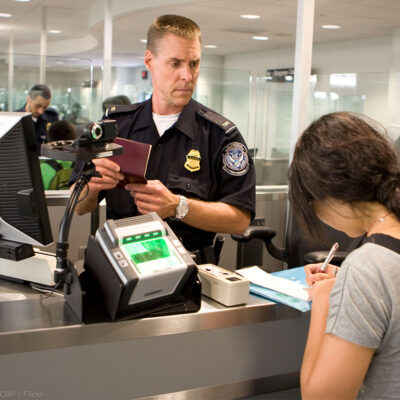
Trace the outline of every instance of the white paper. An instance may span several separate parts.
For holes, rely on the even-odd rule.
[[[309,297],[307,288],[300,284],[286,279],[274,276],[264,271],[258,267],[254,266],[254,267],[243,268],[236,271],[241,275],[245,277],[252,283],[270,289],[274,290],[281,293],[303,300],[307,301]]]

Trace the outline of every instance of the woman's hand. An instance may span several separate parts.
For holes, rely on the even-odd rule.
[[[304,268],[306,275],[306,281],[309,286],[312,286],[315,282],[327,279],[335,278],[336,274],[339,268],[333,265],[329,264],[328,265],[325,271],[326,272],[320,272],[320,269],[322,265],[322,263],[317,263],[315,264],[309,264],[304,267]]]

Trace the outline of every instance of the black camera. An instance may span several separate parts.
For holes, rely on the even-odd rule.
[[[78,137],[75,144],[79,147],[89,145],[96,143],[102,144],[112,142],[117,135],[116,124],[116,120],[107,120],[105,121],[91,122],[87,124],[83,125],[77,125],[76,128]]]
[[[41,148],[41,155],[59,160],[80,161],[87,161],[96,158],[108,157],[114,155],[119,155],[123,153],[123,147],[112,142],[117,137],[116,120],[104,120],[106,121],[91,122],[87,124],[76,126],[77,139],[73,140],[59,140],[43,144]]]

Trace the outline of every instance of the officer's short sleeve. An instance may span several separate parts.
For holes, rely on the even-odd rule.
[[[236,128],[225,136],[220,152],[218,160],[219,181],[218,188],[218,201],[226,203],[250,211],[253,219],[255,215],[255,168],[253,160],[249,154],[247,146],[240,132]]]

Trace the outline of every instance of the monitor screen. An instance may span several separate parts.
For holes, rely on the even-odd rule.
[[[0,239],[35,245],[46,245],[52,243],[52,236],[38,157],[39,153],[34,136],[34,129],[31,113],[0,112]]]

